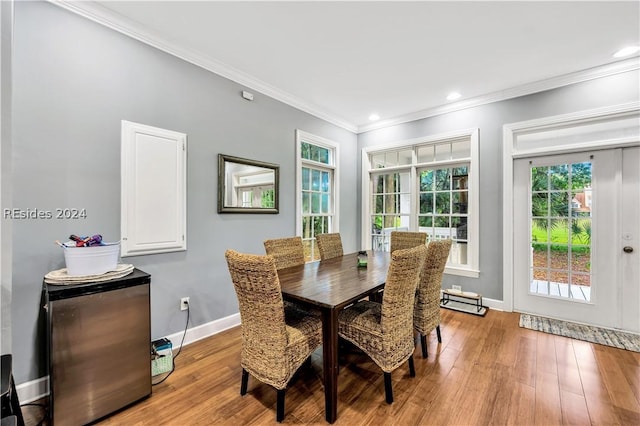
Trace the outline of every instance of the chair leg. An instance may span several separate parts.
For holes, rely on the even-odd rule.
[[[242,370],[241,387],[240,393],[241,395],[245,395],[247,391],[248,377],[248,372],[243,368]]]
[[[385,390],[386,402],[389,404],[393,403],[393,393],[392,388],[391,373],[384,372],[384,378]]]
[[[442,341],[440,327],[439,325],[436,326],[437,338],[439,343],[442,343]]]
[[[282,422],[284,418],[285,402],[285,395],[286,389],[281,389],[283,390],[277,390],[277,409],[276,418],[277,422],[281,423]]]
[[[410,375],[411,377],[415,377],[416,376],[414,364],[413,355],[411,355],[408,360],[409,366]]]
[[[420,338],[422,350],[423,358],[427,358],[428,356],[426,338],[426,336],[422,334],[420,334]]]

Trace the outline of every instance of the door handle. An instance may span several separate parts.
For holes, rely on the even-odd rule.
[[[629,246],[625,246],[623,249],[624,252],[627,253],[632,253],[633,251],[633,247]]]

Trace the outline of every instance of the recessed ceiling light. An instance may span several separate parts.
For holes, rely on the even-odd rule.
[[[369,116],[369,120],[372,121],[376,121],[380,119],[380,116],[379,115],[374,113]]]
[[[613,56],[616,57],[623,57],[632,55],[638,52],[640,52],[640,46],[628,46],[616,52]]]
[[[457,92],[452,92],[447,96],[447,100],[448,100],[452,101],[457,99],[461,97],[461,94]]]

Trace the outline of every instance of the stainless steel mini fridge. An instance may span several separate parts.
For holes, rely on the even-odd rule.
[[[50,382],[50,418],[55,426],[88,424],[151,394],[150,341],[150,275],[136,269],[132,273],[122,278],[101,282],[66,285],[43,284],[48,333],[47,340]]]

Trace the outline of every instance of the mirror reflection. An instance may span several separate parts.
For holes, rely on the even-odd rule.
[[[218,213],[278,213],[278,201],[279,165],[219,154],[219,173],[218,178],[219,182]]]

